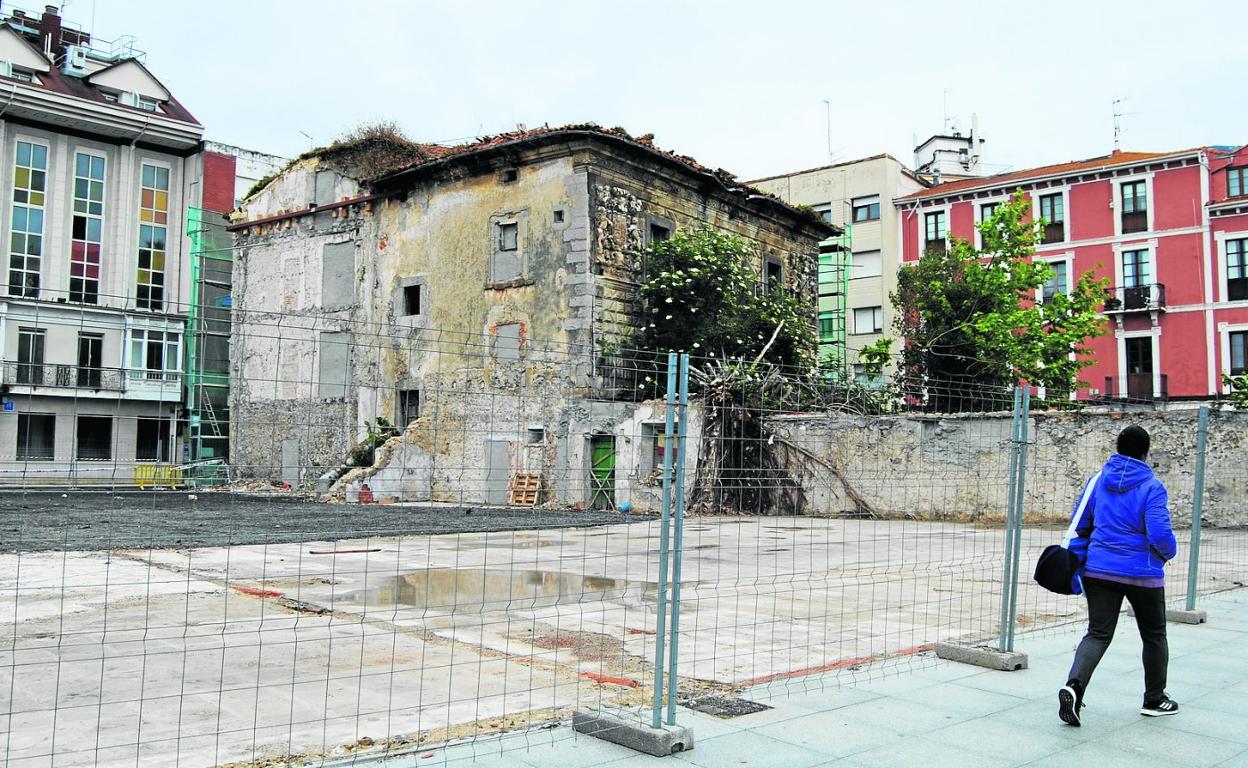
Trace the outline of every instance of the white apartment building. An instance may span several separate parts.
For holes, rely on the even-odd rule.
[[[0,188],[4,201],[0,230],[6,265],[0,309],[0,390],[0,483],[129,483],[138,465],[180,461],[180,418],[187,291],[185,212],[202,196],[201,126],[148,70],[130,40],[105,45],[63,23],[51,5],[38,17],[13,9],[0,18]]]
[[[865,346],[890,333],[894,316],[888,295],[896,289],[898,265],[901,261],[900,224],[893,200],[924,188],[925,184],[899,161],[886,153],[866,158],[748,182],[792,204],[812,206],[827,222],[847,228],[852,254],[849,268],[844,341],[848,362],[861,377],[857,354]],[[831,270],[821,267],[820,288],[820,346],[837,344],[830,318],[836,291],[843,289],[836,284],[840,269]]]

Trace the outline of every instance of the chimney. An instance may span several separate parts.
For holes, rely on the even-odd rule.
[[[57,7],[53,5],[46,5],[39,23],[40,37],[40,47],[48,57],[54,60],[62,54],[61,35],[61,21]]]

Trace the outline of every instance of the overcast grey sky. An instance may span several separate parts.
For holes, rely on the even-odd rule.
[[[950,116],[964,131],[978,112],[987,162],[1018,168],[1104,154],[1112,148],[1112,100],[1124,97],[1123,149],[1156,150],[1248,142],[1248,106],[1243,79],[1248,70],[1246,45],[1230,31],[1243,28],[1243,3],[1184,0],[1003,2],[944,4],[936,2],[772,2],[463,0],[459,2],[280,0],[70,0],[63,15],[87,28],[94,14],[97,39],[135,34],[151,69],[204,124],[210,139],[289,156],[309,147],[303,130],[321,144],[358,122],[392,118],[419,140],[448,141],[529,125],[592,122],[655,135],[658,144],[750,179],[823,164],[828,160],[825,98],[832,102],[832,147],[839,161],[886,151],[910,164],[913,134],[921,139],[942,128],[944,92]]]

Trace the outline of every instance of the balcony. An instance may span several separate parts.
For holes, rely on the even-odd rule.
[[[1105,386],[1102,397],[1107,400],[1148,403],[1164,402],[1168,400],[1168,378],[1165,373],[1158,376],[1159,382],[1155,389],[1154,382],[1154,373],[1141,373],[1125,374],[1125,392],[1117,392],[1117,377],[1105,376]]]
[[[1056,222],[1050,222],[1045,224],[1041,239],[1041,244],[1046,244],[1059,243],[1065,241],[1064,222],[1058,221]]]
[[[1136,286],[1119,286],[1110,288],[1104,306],[1104,314],[1126,314],[1140,312],[1154,312],[1166,310],[1165,286],[1161,284],[1147,284]]]
[[[1121,230],[1123,234],[1141,232],[1147,231],[1148,227],[1147,214],[1147,210],[1141,210],[1141,211],[1125,212],[1121,214]]]
[[[126,370],[122,369],[93,367],[64,364],[38,363],[25,363],[10,361],[3,361],[3,381],[10,385],[64,389],[86,389],[98,391],[124,391]]]

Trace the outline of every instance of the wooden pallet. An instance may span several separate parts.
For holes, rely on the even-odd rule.
[[[515,506],[522,506],[533,507],[538,504],[541,487],[541,472],[520,472],[511,476],[509,484],[509,504]]]

